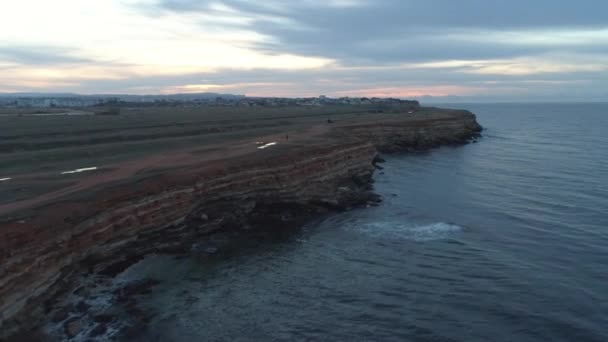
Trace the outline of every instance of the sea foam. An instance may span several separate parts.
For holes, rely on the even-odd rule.
[[[461,226],[454,224],[442,222],[438,222],[427,224],[414,225],[395,222],[376,222],[362,225],[357,229],[374,237],[379,238],[400,239],[418,241],[430,241],[446,239],[463,230]]]

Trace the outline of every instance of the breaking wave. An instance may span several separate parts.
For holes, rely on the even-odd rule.
[[[417,241],[431,241],[451,238],[456,233],[461,232],[464,228],[455,224],[440,222],[418,225],[406,224],[391,222],[376,222],[372,223],[368,223],[358,227],[360,231],[377,238],[382,238],[401,239]]]

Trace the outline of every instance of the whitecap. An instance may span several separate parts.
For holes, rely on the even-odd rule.
[[[440,222],[418,225],[398,223],[396,222],[374,222],[361,225],[358,229],[359,230],[376,238],[400,239],[418,241],[430,241],[447,239],[453,236],[454,234],[462,231],[463,227],[455,224]]]
[[[8,181],[12,179],[13,178],[0,178],[0,182]]]

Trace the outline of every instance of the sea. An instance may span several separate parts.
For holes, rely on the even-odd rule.
[[[485,130],[479,142],[457,147],[444,147],[425,152],[385,156],[384,170],[376,172],[374,188],[385,200],[377,207],[363,208],[323,218],[300,229],[287,229],[280,234],[247,238],[240,247],[206,257],[197,254],[190,257],[151,256],[124,272],[123,279],[152,278],[161,282],[140,298],[137,304],[149,314],[148,324],[131,337],[137,341],[608,341],[608,104],[454,104],[445,106],[472,110]]]

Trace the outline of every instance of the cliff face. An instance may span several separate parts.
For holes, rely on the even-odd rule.
[[[337,127],[320,144],[274,149],[262,157],[244,156],[156,174],[127,183],[90,190],[79,197],[56,202],[37,209],[32,217],[0,223],[0,288],[1,338],[31,325],[51,309],[49,299],[73,287],[79,273],[91,272],[112,275],[148,253],[155,252],[189,250],[193,243],[214,232],[253,228],[263,226],[279,228],[297,225],[317,215],[376,201],[376,196],[369,190],[374,168],[373,162],[378,150],[391,151],[424,148],[446,143],[462,143],[479,132],[480,128],[473,115],[467,112],[453,112],[432,120],[417,120],[374,123]]]
[[[91,203],[91,207],[104,208],[93,211],[75,211],[72,203],[54,205],[52,209],[66,216],[63,222],[55,221],[52,225],[39,220],[10,222],[2,227],[2,258],[3,271],[0,283],[0,310],[5,320],[22,311],[30,314],[43,310],[37,297],[46,298],[49,293],[67,286],[73,273],[89,268],[93,271],[110,273],[123,262],[134,259],[151,252],[188,248],[195,238],[222,229],[237,229],[241,227],[296,222],[319,213],[364,202],[372,196],[367,191],[367,184],[373,172],[371,161],[377,152],[370,143],[356,143],[337,147],[320,149],[286,155],[279,155],[260,162],[253,161],[220,169],[206,169],[197,174],[182,174],[178,186],[165,188],[175,181],[153,177],[128,189],[112,189],[95,195],[107,198],[105,205]],[[146,189],[164,188],[158,193],[142,193]],[[131,195],[123,191],[135,191]]]
[[[442,114],[435,117],[431,122],[423,117],[417,117],[407,121],[401,120],[374,122],[368,124],[353,126],[346,128],[347,134],[370,142],[376,146],[380,152],[398,152],[427,149],[443,145],[461,144],[470,138],[477,136],[482,129],[474,115],[467,111],[451,110],[443,110]]]

